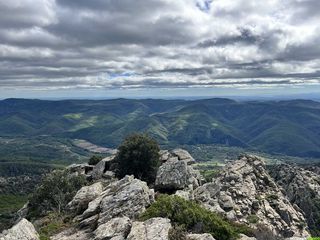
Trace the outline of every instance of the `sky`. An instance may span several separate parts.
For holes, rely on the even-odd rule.
[[[320,0],[119,0],[0,0],[0,98],[18,97],[31,98],[89,98],[134,97],[216,96],[279,96],[292,95],[315,96],[320,93]]]

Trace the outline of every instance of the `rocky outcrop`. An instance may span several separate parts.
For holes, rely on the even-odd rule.
[[[310,231],[316,236],[320,235],[320,175],[319,175],[312,171],[310,171],[298,166],[285,164],[270,167],[270,172],[271,176],[275,179],[276,183],[281,186],[284,190],[286,195],[292,204],[299,206],[305,214]]]
[[[24,219],[22,219],[15,225],[10,229],[9,230],[5,230],[1,235],[0,233],[0,240],[39,240],[39,236],[34,227],[28,220]]]
[[[84,163],[86,164],[73,164],[67,167],[66,170],[70,172],[70,174],[79,175],[83,175],[87,176],[87,174],[89,174],[92,170],[95,167],[91,165]]]
[[[112,156],[110,156],[103,159],[95,166],[94,167],[91,173],[92,179],[97,180],[97,179],[101,179],[104,175],[105,172],[109,170],[112,163],[115,157],[114,155]]]
[[[178,160],[182,161],[186,161],[188,165],[190,165],[195,163],[195,159],[191,156],[189,152],[183,149],[178,148],[180,149],[175,149],[171,151],[171,153],[173,156],[178,158]]]
[[[125,216],[134,219],[140,215],[154,200],[154,191],[149,189],[146,183],[138,179],[136,179],[132,176],[126,176],[125,178],[109,185],[105,191],[101,195],[99,223],[103,223],[115,217],[121,217]]]
[[[178,148],[180,149],[175,149],[171,151],[166,150],[162,150],[159,152],[160,156],[160,160],[163,162],[165,162],[169,160],[176,159],[174,160],[184,161],[189,165],[190,165],[195,163],[195,159],[191,156],[189,152],[183,149],[182,149]]]
[[[185,188],[191,185],[195,187],[199,187],[198,173],[192,167],[187,165],[187,162],[183,161],[180,161],[176,159],[170,159],[161,165],[157,173],[155,184],[155,188],[159,190],[164,190],[168,191],[175,190],[180,190]]]
[[[75,211],[80,212],[84,209],[86,209],[89,203],[90,202],[99,196],[103,190],[103,186],[101,182],[97,182],[89,186],[85,186],[80,189],[76,194],[73,199],[68,205],[68,208],[72,211],[77,210]]]
[[[131,220],[127,217],[123,217],[119,218],[114,218],[109,221],[106,223],[99,226],[95,231],[95,236],[94,240],[100,240],[113,239],[111,240],[120,239],[125,239],[128,235],[130,231],[131,227]]]
[[[91,198],[91,202],[88,203],[86,208],[82,214],[76,217],[76,219],[85,226],[86,222],[92,225],[98,223],[98,225],[104,224],[113,218],[120,217],[128,217],[132,219],[136,218],[139,214],[143,212],[154,200],[154,191],[149,189],[146,183],[140,180],[136,179],[132,176],[126,176],[126,177],[118,181],[113,182],[106,187],[98,194],[94,194],[96,198]],[[77,194],[75,198],[68,206],[72,206],[75,205],[71,203],[78,202]],[[92,217],[92,221],[87,221],[91,219]],[[95,184],[101,184],[100,182]]]
[[[281,190],[266,171],[264,161],[254,156],[240,156],[238,160],[229,163],[216,179],[212,182],[204,185],[195,190],[195,198],[207,208],[215,212],[219,212],[224,215],[229,219],[234,221],[248,224],[254,228],[260,225],[265,226],[272,231],[275,235],[279,235],[284,237],[301,236],[307,236],[308,234],[304,225],[305,219],[301,211],[298,207],[294,207],[284,195]]]
[[[171,224],[169,219],[163,218],[153,218],[143,222],[133,222],[130,234],[128,235],[127,240],[169,240],[169,231],[171,227]]]
[[[73,220],[78,223],[78,227],[74,229],[69,229],[59,234],[55,235],[53,239],[73,240],[92,239],[98,240],[107,239],[117,240],[124,239],[129,234],[131,227],[131,221],[135,220],[154,201],[154,191],[148,187],[146,183],[131,176],[127,176],[120,180],[110,183],[105,187],[99,182],[80,190],[74,198],[68,205],[72,209],[82,209],[79,206],[82,198],[86,204],[81,204],[81,206],[86,206]]]
[[[88,180],[98,180],[104,178],[104,177],[109,180],[113,178],[114,178],[114,173],[110,171],[113,170],[115,155],[111,155],[103,159],[95,165],[90,165],[86,163],[82,164],[73,164],[67,167],[67,171],[74,175],[81,175],[85,176]],[[108,172],[107,174],[105,173]]]

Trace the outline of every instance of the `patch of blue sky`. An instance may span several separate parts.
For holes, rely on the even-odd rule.
[[[107,73],[107,77],[111,79],[118,78],[124,78],[134,76],[137,74],[134,72],[123,72],[121,73]]]
[[[214,0],[201,0],[197,1],[196,5],[200,10],[204,12],[208,12],[210,11],[211,5],[213,1]]]

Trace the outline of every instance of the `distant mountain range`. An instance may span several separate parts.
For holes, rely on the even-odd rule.
[[[230,146],[236,146],[255,149],[271,153],[277,153],[294,156],[307,157],[320,157],[320,102],[308,100],[269,101],[237,101],[220,98],[201,100],[157,100],[153,99],[133,100],[125,99],[103,100],[70,100],[56,101],[13,99],[0,100],[0,137],[21,137],[50,136],[54,137],[87,140],[95,144],[108,147],[116,147],[125,136],[133,132],[147,132],[162,144],[171,145],[220,144]]]

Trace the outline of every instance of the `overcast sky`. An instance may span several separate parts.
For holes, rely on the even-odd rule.
[[[68,97],[149,96],[202,95],[209,96],[273,93],[277,94],[320,93],[320,0],[132,0],[0,0],[0,97]]]

